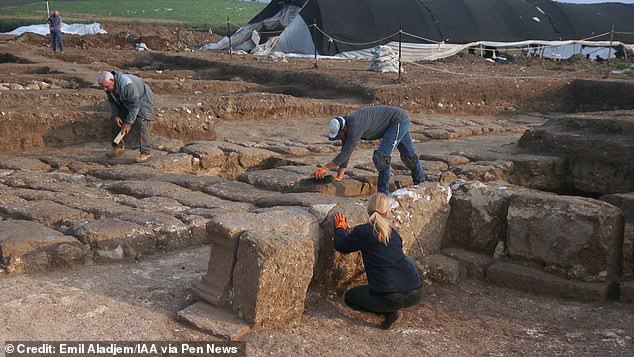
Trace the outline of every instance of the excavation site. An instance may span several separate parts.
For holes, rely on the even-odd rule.
[[[248,356],[330,356],[559,355],[628,356],[634,347],[634,69],[632,57],[599,63],[580,55],[566,60],[508,54],[506,63],[490,61],[476,53],[462,53],[437,61],[405,62],[400,73],[369,72],[369,61],[197,51],[202,45],[219,40],[219,35],[151,25],[107,25],[108,34],[86,36],[64,35],[65,53],[52,52],[48,37],[29,33],[18,36],[0,35],[0,328],[6,340],[245,341]],[[338,155],[342,142],[327,140],[329,120],[371,106],[396,106],[409,111],[411,135],[426,178],[416,186],[397,152],[391,157],[390,220],[403,239],[403,251],[414,260],[425,289],[421,303],[402,310],[403,316],[391,330],[379,329],[382,317],[349,309],[343,300],[345,290],[368,282],[360,253],[341,254],[334,249],[335,213],[345,213],[352,227],[368,221],[367,200],[377,189],[378,172],[372,159],[379,140],[361,141],[354,151],[342,181],[335,180],[336,169],[317,180],[313,173]],[[156,97],[150,131],[150,160],[137,164],[138,135],[127,136],[123,155],[110,158],[111,120],[106,94],[96,82],[101,70],[132,74],[146,81]],[[144,43],[149,50],[135,51],[137,43]]]

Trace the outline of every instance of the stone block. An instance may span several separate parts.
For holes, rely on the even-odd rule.
[[[45,163],[40,160],[35,158],[19,157],[5,157],[0,159],[0,168],[3,169],[21,170],[35,172],[46,172],[51,170],[51,166]]]
[[[403,240],[403,251],[415,258],[427,256],[438,252],[443,245],[443,238],[450,209],[449,203],[451,196],[451,190],[436,183],[426,182],[418,185],[394,191],[391,195],[391,211],[394,226],[399,232]]]
[[[170,174],[158,177],[158,180],[169,182],[188,189],[195,191],[203,191],[206,187],[220,183],[227,182],[223,179],[215,176],[198,176],[188,175]]]
[[[67,231],[68,234],[72,235],[95,250],[104,251],[111,251],[121,247],[126,257],[135,258],[153,252],[156,248],[157,239],[154,233],[135,223],[113,218],[106,218],[101,220],[93,220],[71,225]]]
[[[570,183],[568,182],[566,164],[565,159],[554,156],[545,156],[524,154],[513,157],[514,169],[512,177],[515,184],[534,189],[557,192],[567,188]]]
[[[194,173],[199,168],[194,165],[194,159],[191,155],[184,153],[168,153],[170,154],[153,156],[152,159],[140,165],[149,167],[161,173]]]
[[[452,196],[450,201],[451,209],[445,233],[445,240],[453,246],[492,255],[498,242],[505,240],[507,223],[506,219],[507,211],[512,193],[518,191],[517,187],[511,186],[485,185],[471,181],[458,182],[452,186]]]
[[[137,165],[115,165],[107,167],[100,167],[100,168],[87,171],[87,174],[94,177],[105,180],[115,180],[119,181],[134,180],[144,180],[151,179],[160,174],[156,169],[150,167]]]
[[[51,267],[71,265],[77,263],[82,263],[91,259],[88,252],[76,238],[63,234],[39,223],[30,221],[7,219],[0,222],[0,267],[2,271],[9,273],[25,273],[45,270]]]
[[[500,262],[493,265],[486,271],[487,281],[500,286],[525,291],[542,295],[548,295],[586,302],[603,302],[607,300],[615,282],[611,281],[601,282],[584,282],[569,280],[545,273],[538,269],[504,262]]]
[[[0,213],[14,219],[21,219],[39,222],[49,227],[53,227],[65,219],[73,219],[77,220],[93,218],[91,214],[50,201],[28,201],[24,202],[19,202],[12,204],[0,205]]]
[[[433,255],[425,257],[420,260],[420,264],[424,267],[427,274],[426,278],[430,278],[434,281],[449,284],[457,284],[467,276],[466,267],[457,260],[441,254],[433,254]]]
[[[239,312],[247,322],[256,326],[276,327],[288,322],[301,318],[304,310],[304,304],[307,290],[312,278],[315,259],[315,242],[313,237],[302,236],[295,233],[277,230],[272,232],[256,231],[249,231],[240,236],[237,251],[237,260],[233,274],[233,295],[231,299],[232,307]]]
[[[235,263],[238,237],[247,231],[261,232],[272,232],[282,230],[302,236],[313,237],[316,247],[319,237],[319,226],[314,216],[300,208],[273,208],[269,209],[263,209],[255,213],[220,213],[212,217],[207,224],[207,232],[212,245],[207,274],[203,277],[201,282],[193,287],[193,292],[202,299],[216,306],[222,306],[226,304],[231,286],[231,280]]]
[[[494,259],[490,256],[458,248],[447,248],[442,250],[443,254],[452,258],[460,262],[460,263],[464,268],[466,273],[466,277],[469,278],[484,280],[485,278],[487,269],[494,263]]]
[[[328,289],[332,288],[341,293],[350,287],[364,281],[365,276],[361,253],[355,252],[347,254],[343,254],[336,251],[334,247],[334,215],[337,213],[345,213],[351,227],[361,224],[366,223],[368,219],[366,203],[356,199],[349,199],[338,204],[334,207],[328,206],[329,209],[325,219],[321,220],[321,229],[323,234],[319,242],[319,254],[315,268],[313,284],[322,288]]]
[[[209,194],[226,200],[253,203],[259,200],[265,199],[279,194],[278,192],[270,191],[257,188],[249,184],[241,182],[229,181],[211,185],[203,189],[204,192]]]
[[[508,209],[507,250],[510,257],[543,265],[552,272],[558,271],[570,278],[587,281],[596,280],[604,280],[621,272],[623,233],[623,218],[619,209],[607,203],[594,199],[571,196],[561,196],[554,194],[539,192],[520,192],[513,195]]]
[[[213,335],[221,337],[228,340],[234,341],[242,339],[250,330],[250,326],[241,319],[232,311],[228,308],[221,308],[210,305],[204,302],[197,302],[182,310],[177,313],[180,318],[190,323],[200,329]]]
[[[484,182],[499,180],[507,180],[510,178],[513,171],[513,163],[508,161],[495,161],[491,162],[487,161],[479,161],[451,167],[450,171],[454,173],[458,178],[469,180],[476,180]]]

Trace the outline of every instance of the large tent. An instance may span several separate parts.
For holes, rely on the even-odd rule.
[[[634,5],[619,3],[581,4],[560,3],[548,0],[299,0],[274,0],[232,37],[234,48],[250,50],[259,45],[255,51],[265,49],[290,53],[333,55],[350,53],[361,54],[378,45],[388,44],[395,47],[401,41],[402,53],[411,59],[434,59],[449,56],[469,47],[526,47],[533,46],[554,47],[578,44],[579,48],[587,46],[634,45]],[[228,39],[205,49],[227,49]]]

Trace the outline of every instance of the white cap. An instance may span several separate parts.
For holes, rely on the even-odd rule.
[[[329,124],[329,132],[328,136],[329,140],[334,141],[337,137],[345,125],[346,122],[344,117],[336,117],[331,120]]]

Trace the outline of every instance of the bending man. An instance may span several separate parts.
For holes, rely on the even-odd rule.
[[[350,157],[361,139],[368,140],[381,139],[379,147],[373,154],[373,162],[379,173],[378,180],[378,191],[389,195],[389,183],[391,175],[391,155],[394,150],[398,149],[402,161],[411,171],[414,184],[419,184],[425,180],[422,166],[414,147],[410,132],[410,119],[408,113],[401,108],[389,106],[372,106],[360,110],[352,114],[330,120],[328,139],[332,141],[337,140],[342,140],[341,152],[331,161],[314,173],[316,178],[322,179],[328,171],[338,167],[338,172],[334,181],[342,181]]]
[[[126,136],[133,128],[139,133],[139,146],[140,154],[136,159],[137,162],[146,162],[151,156],[150,152],[147,146],[150,140],[149,131],[149,123],[153,118],[153,106],[155,101],[154,96],[152,91],[145,81],[133,75],[104,71],[99,73],[97,80],[98,83],[107,95],[112,117],[112,140],[122,131]],[[112,151],[107,155],[110,157],[114,157],[122,155],[124,151],[124,140],[118,144],[112,143],[113,147]]]

